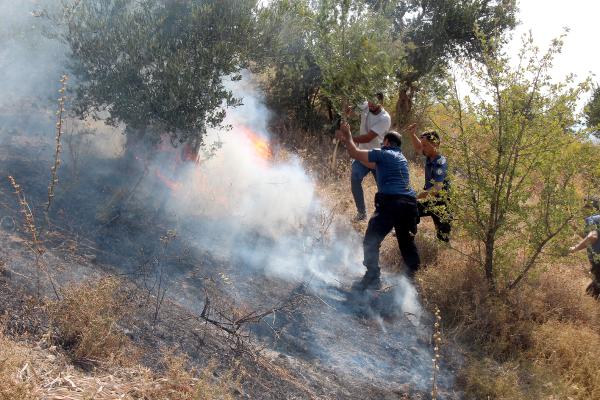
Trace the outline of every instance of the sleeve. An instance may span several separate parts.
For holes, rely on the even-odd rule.
[[[585,225],[586,229],[585,232],[588,233],[593,230],[600,228],[600,215],[594,215],[586,218],[585,219]]]
[[[391,120],[389,116],[390,115],[385,115],[384,117],[377,120],[370,128],[370,130],[374,132],[382,139],[387,132],[390,128],[391,124]]]
[[[436,182],[443,182],[446,180],[448,171],[448,167],[446,159],[442,155],[436,162],[433,169],[433,180]]]
[[[379,149],[373,149],[368,152],[368,161],[372,163],[376,163],[380,162],[381,158],[381,150]]]

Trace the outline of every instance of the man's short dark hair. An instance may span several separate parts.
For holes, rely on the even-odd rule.
[[[384,93],[380,91],[379,91],[375,93],[375,96],[381,105],[382,104],[384,103]]]
[[[386,140],[393,146],[401,147],[402,142],[402,138],[400,134],[398,132],[394,131],[388,131],[384,137],[384,141]]]
[[[432,130],[431,131],[427,131],[422,133],[420,136],[422,138],[426,139],[431,142],[435,144],[440,144],[440,137],[438,133],[436,131]]]

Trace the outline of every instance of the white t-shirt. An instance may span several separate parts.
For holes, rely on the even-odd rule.
[[[380,148],[382,144],[384,136],[389,130],[391,126],[391,118],[387,112],[382,107],[378,114],[374,114],[369,111],[366,101],[364,104],[358,105],[362,112],[361,113],[360,135],[368,134],[369,130],[375,132],[378,136],[374,138],[368,143],[361,143],[358,145],[359,149],[366,150],[370,150],[376,148]]]

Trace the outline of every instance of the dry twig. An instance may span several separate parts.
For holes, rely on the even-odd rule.
[[[12,176],[8,176],[8,179],[15,192],[19,206],[20,211],[23,216],[25,230],[29,233],[31,237],[27,245],[35,256],[35,261],[36,269],[45,273],[47,276],[55,294],[58,300],[60,298],[52,277],[47,268],[42,261],[42,257],[46,251],[46,249],[41,241],[37,230],[33,213],[26,199],[21,187]],[[40,292],[40,277],[37,273],[37,293],[39,298]]]
[[[61,138],[63,131],[64,119],[63,119],[65,99],[66,83],[68,79],[67,75],[63,75],[61,81],[60,98],[58,99],[59,103],[59,108],[56,114],[57,115],[56,132],[56,143],[54,164],[51,168],[51,179],[48,188],[48,198],[45,210],[46,214],[46,218],[48,221],[48,214],[52,201],[55,195],[54,193],[58,180],[57,171],[60,164],[60,154],[62,147],[61,142]]]
[[[439,308],[436,305],[435,310],[435,318],[433,339],[434,351],[434,357],[432,360],[433,364],[432,381],[432,389],[431,396],[432,400],[436,400],[438,397],[438,391],[437,380],[439,371],[440,355],[440,347],[442,339],[441,336],[441,317]]]

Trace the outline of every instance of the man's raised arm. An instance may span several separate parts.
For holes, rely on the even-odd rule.
[[[343,122],[340,127],[340,130],[336,131],[336,138],[344,143],[346,147],[351,158],[353,158],[365,164],[368,168],[375,169],[376,166],[375,163],[370,163],[368,156],[369,152],[365,150],[358,149],[352,137],[349,124],[347,122]]]
[[[417,131],[417,125],[418,124],[414,123],[407,127],[407,130],[411,139],[415,153],[420,155],[422,152],[422,145],[421,141],[417,135],[416,133]]]

